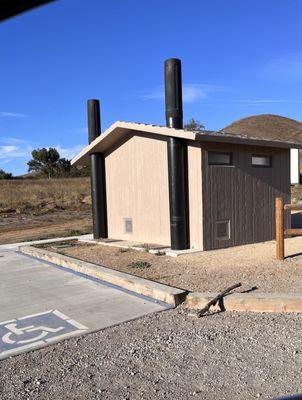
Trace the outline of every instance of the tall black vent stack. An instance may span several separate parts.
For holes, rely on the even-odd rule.
[[[187,154],[187,146],[184,140],[176,137],[168,137],[168,164],[169,186],[170,220],[171,250],[181,250],[189,248],[188,199],[188,181]],[[183,129],[182,89],[181,62],[179,59],[172,58],[165,61],[165,92],[166,114],[166,126],[170,128]]]
[[[108,238],[107,221],[106,186],[105,173],[105,165],[104,154],[100,153],[90,153],[91,167],[91,190],[92,208],[93,230],[93,239]],[[99,136],[101,132],[100,117],[100,105],[99,100],[92,99],[87,101],[88,123],[88,134],[89,144]]]
[[[165,92],[166,114],[166,126],[172,128],[179,129],[183,129],[183,118],[182,95],[182,85],[181,62],[179,59],[172,58],[165,61]]]

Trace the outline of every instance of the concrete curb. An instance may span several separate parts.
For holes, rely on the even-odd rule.
[[[74,271],[94,277],[127,290],[170,304],[175,307],[184,301],[188,292],[181,289],[155,282],[139,277],[98,265],[76,259],[63,255],[30,246],[20,246],[18,249],[20,253],[26,254],[33,257],[70,269]]]
[[[225,296],[223,300],[225,309],[228,311],[255,312],[269,312],[273,313],[286,312],[291,312],[298,313],[302,312],[302,297],[300,294],[272,293],[265,294],[257,293],[257,295],[252,295],[245,293],[233,293],[233,294]],[[196,292],[194,293],[189,293],[186,299],[186,304],[189,309],[201,309],[212,299],[218,294],[216,293],[202,293]],[[217,309],[219,309],[216,305]]]
[[[170,304],[175,307],[185,301],[186,306],[190,309],[196,310],[204,307],[218,293],[202,292],[190,292],[180,289],[122,272],[98,265],[83,261],[70,257],[30,246],[20,246],[19,251],[24,254],[58,265],[71,270],[91,276],[135,293],[142,295]],[[259,293],[255,294],[241,293],[233,293],[223,298],[225,310],[229,311],[250,312],[265,312],[272,313],[287,312],[302,313],[302,295],[298,294],[276,293]],[[218,310],[218,306],[210,308]]]

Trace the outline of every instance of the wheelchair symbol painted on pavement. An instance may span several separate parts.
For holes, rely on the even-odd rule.
[[[20,318],[0,323],[0,358],[4,358],[12,354],[21,352],[28,349],[39,347],[48,343],[84,332],[88,330],[88,328],[65,315],[56,309],[49,311]]]
[[[9,332],[2,337],[2,341],[5,343],[10,344],[18,343],[19,344],[25,344],[42,339],[50,332],[55,333],[53,332],[58,332],[64,329],[64,327],[53,328],[42,326],[34,327],[33,325],[25,327],[21,329],[16,328],[17,323],[11,323],[13,324],[9,324],[5,325],[6,330],[7,329],[11,331]],[[28,332],[42,332],[37,336],[29,339],[21,340],[12,340],[11,336],[14,335],[18,336],[23,335]]]

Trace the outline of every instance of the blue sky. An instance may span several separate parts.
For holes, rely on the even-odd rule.
[[[117,120],[164,124],[163,75],[163,60],[172,57],[182,58],[183,71],[184,111],[185,121],[193,117],[204,123],[207,129],[220,129],[233,121],[248,115],[274,113],[301,120],[302,94],[302,0],[296,0],[122,0],[60,0],[0,24],[0,167],[15,174],[25,173],[32,148],[56,146],[64,157],[71,158],[87,143],[86,102],[87,98],[99,98],[101,102],[102,131]]]

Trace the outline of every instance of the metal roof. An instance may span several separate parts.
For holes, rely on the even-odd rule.
[[[87,165],[89,161],[89,154],[101,152],[106,152],[124,138],[128,136],[135,135],[142,133],[162,137],[166,137],[168,136],[180,138],[190,141],[224,143],[250,145],[265,147],[284,148],[298,148],[302,149],[302,143],[298,143],[289,141],[271,140],[262,139],[245,135],[231,134],[231,133],[215,131],[188,131],[181,129],[175,129],[162,126],[139,123],[117,121],[104,132],[88,145],[71,161],[72,165]]]

